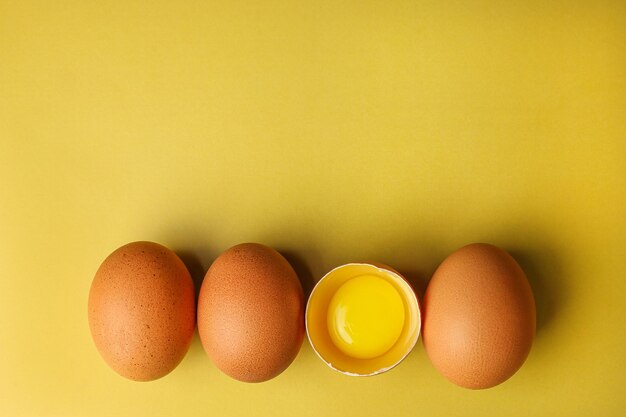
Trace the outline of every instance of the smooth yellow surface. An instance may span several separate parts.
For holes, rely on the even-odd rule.
[[[385,353],[396,343],[403,329],[405,317],[402,298],[394,286],[382,278],[372,275],[363,275],[353,278],[342,285],[333,296],[328,309],[327,324],[330,336],[335,345],[347,355],[365,359],[377,357]]]
[[[0,415],[5,416],[441,416],[618,416],[626,409],[626,301],[626,50],[626,2],[622,1],[149,1],[0,1]],[[259,241],[285,252],[303,274],[306,286],[336,265],[355,260],[377,260],[408,274],[420,287],[444,256],[468,242],[488,241],[511,251],[528,273],[538,302],[539,331],[528,361],[510,381],[489,391],[475,392],[454,387],[434,370],[420,344],[398,368],[375,378],[351,378],[332,371],[319,360],[306,343],[292,366],[276,379],[260,385],[240,384],[219,373],[203,352],[197,337],[182,364],[166,378],[146,384],[129,382],[111,371],[99,357],[88,332],[86,305],[90,281],[103,258],[124,243],[141,239],[158,241],[181,253],[198,278],[220,251],[242,241]]]

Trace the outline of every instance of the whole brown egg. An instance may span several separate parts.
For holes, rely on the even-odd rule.
[[[198,304],[198,328],[203,347],[211,359],[220,370],[234,379],[246,382],[262,382],[277,376],[292,363],[300,349],[304,335],[304,304],[302,287],[294,270],[284,257],[269,247],[253,243],[246,243],[232,247],[220,255],[210,267],[202,284]]]
[[[448,379],[459,386],[474,389],[488,388],[499,384],[511,377],[522,365],[529,354],[535,333],[536,319],[534,298],[530,286],[522,269],[508,253],[492,245],[479,243],[466,246],[449,255],[435,272],[427,288],[424,299],[424,313],[423,340],[427,353],[435,367]]]
[[[195,328],[195,301],[194,286],[187,268],[173,251],[156,243],[148,242],[134,242],[121,247],[106,258],[97,271],[91,286],[88,303],[88,316],[91,333],[98,351],[110,367],[124,377],[139,381],[150,381],[168,374],[179,364],[189,349]]]

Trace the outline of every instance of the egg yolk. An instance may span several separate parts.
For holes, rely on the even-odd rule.
[[[396,343],[404,327],[405,315],[403,301],[400,295],[393,285],[383,278],[373,275],[361,275],[346,281],[336,292],[330,302],[327,317],[327,324],[330,336],[334,344],[344,353],[352,357],[362,359],[368,359],[380,356],[386,352]]]

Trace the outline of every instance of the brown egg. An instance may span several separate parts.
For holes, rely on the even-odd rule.
[[[271,248],[256,243],[247,243],[235,246],[221,254],[210,267],[202,284],[198,304],[198,329],[203,346],[208,355],[220,370],[234,379],[246,382],[261,382],[275,377],[288,367],[295,358],[301,346],[304,335],[304,311],[303,290],[295,272],[285,258]]]
[[[108,365],[123,377],[139,381],[150,381],[161,377],[172,371],[182,360],[189,348],[195,328],[195,301],[194,286],[187,268],[174,252],[163,246],[150,242],[134,242],[121,247],[107,257],[99,268],[92,283],[88,303],[88,315],[91,334],[98,350]]]
[[[436,271],[429,284],[424,297],[424,313],[423,340],[427,353],[435,367],[452,382],[460,386],[473,389],[489,388],[499,384],[511,377],[522,365],[529,354],[535,333],[536,318],[534,298],[525,274],[515,260],[506,252],[492,245],[479,243],[463,247],[446,258]]]

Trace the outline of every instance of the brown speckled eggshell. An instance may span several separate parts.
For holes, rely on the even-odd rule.
[[[534,298],[530,286],[522,269],[507,252],[488,244],[471,244],[458,250],[445,259],[435,272],[427,288],[424,299],[424,313],[423,340],[427,353],[435,367],[452,382],[460,386],[473,389],[482,389],[495,386],[510,378],[522,365],[529,354],[535,333],[536,319]]]
[[[150,242],[134,242],[121,247],[108,256],[97,271],[90,290],[88,305],[88,315],[91,334],[98,350],[108,365],[123,377],[138,381],[150,381],[161,377],[172,371],[182,360],[189,348],[195,328],[195,299],[193,282],[186,267],[174,252],[163,246]]]
[[[304,303],[302,287],[294,270],[284,257],[271,248],[259,244],[247,243],[232,247],[218,257],[207,272],[201,288],[198,304],[198,329],[202,344],[208,355],[220,370],[234,379],[246,382],[261,382],[275,377],[288,367],[295,358],[301,346],[304,335]]]

